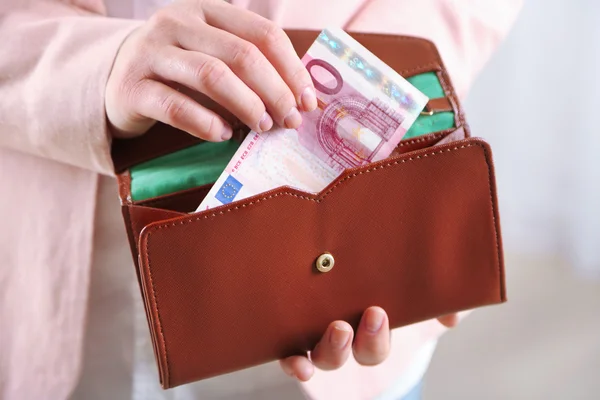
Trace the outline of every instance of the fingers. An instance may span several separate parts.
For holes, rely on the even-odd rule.
[[[224,2],[209,2],[204,9],[204,15],[208,24],[233,34],[255,45],[275,68],[292,91],[297,105],[305,111],[311,111],[315,109],[317,104],[314,88],[311,78],[295,51],[289,39],[282,29],[272,22],[254,13],[228,4]]]
[[[324,335],[311,354],[312,363],[304,356],[294,356],[280,361],[281,366],[285,373],[302,381],[308,380],[314,373],[313,365],[323,370],[332,370],[337,369],[344,365],[350,354],[350,349],[353,349],[354,357],[359,364],[366,366],[378,365],[386,359],[390,351],[390,334],[388,317],[384,310],[379,307],[370,307],[364,313],[357,330],[356,337],[352,347],[353,332],[350,325],[342,321],[336,321],[330,324]],[[437,318],[440,322],[450,327],[455,325],[458,321],[458,314],[452,314]]]
[[[364,313],[358,328],[354,345],[353,351],[355,359],[359,364],[369,366],[376,365],[384,361],[388,356],[390,349],[390,340],[389,321],[387,315],[384,310],[379,307],[370,307]]]
[[[313,376],[314,372],[314,367],[312,363],[306,357],[302,356],[293,356],[282,360],[280,360],[280,365],[284,372],[288,375],[301,381],[307,381]]]
[[[330,324],[321,340],[311,353],[311,360],[303,356],[293,356],[280,361],[281,366],[285,373],[302,381],[310,379],[314,373],[314,367],[324,370],[334,370],[343,366],[353,350],[357,362],[362,365],[369,366],[380,364],[387,358],[390,350],[390,341],[389,320],[384,310],[379,307],[370,307],[364,313],[358,328],[354,345],[352,345],[354,333],[351,326],[343,321],[336,321]]]
[[[457,325],[459,321],[459,317],[457,313],[452,313],[454,314],[449,314],[444,316],[438,317],[438,321],[443,325],[448,328],[452,328],[456,326]]]
[[[204,94],[230,111],[248,126],[258,132],[262,132],[271,129],[273,122],[271,118],[266,112],[264,104],[258,96],[235,75],[227,65],[218,59],[199,52],[188,51],[172,46],[168,46],[157,55],[151,67],[153,72],[168,81],[174,81]]]
[[[178,39],[183,48],[203,53],[221,60],[251,89],[261,98],[269,112],[279,125],[289,128],[296,128],[300,125],[302,120],[298,110],[294,95],[287,84],[281,77],[278,72],[256,46],[225,31],[206,25],[192,27],[188,24],[181,28]]]
[[[314,365],[323,370],[332,370],[341,367],[347,360],[351,352],[353,335],[353,331],[350,325],[343,321],[336,321],[331,323],[320,341],[311,353],[311,358]]]
[[[192,101],[189,97],[170,88],[171,83],[175,83],[206,95],[238,117],[243,123],[260,132],[270,129],[274,120],[280,125],[289,128],[298,128],[303,120],[298,110],[311,111],[316,108],[317,102],[311,78],[295,52],[287,35],[273,23],[253,13],[217,0],[206,0],[193,2],[176,2],[158,11],[141,27],[128,36],[119,50],[107,83],[105,101],[106,115],[115,131],[127,136],[143,133],[157,120],[164,122],[207,140],[225,140],[231,136],[231,130],[222,118]]]
[[[134,111],[139,115],[163,122],[200,138],[211,141],[219,141],[231,139],[232,129],[223,119],[213,112],[204,108],[187,96],[162,83],[147,79],[140,82],[133,91],[131,101],[134,106]]]

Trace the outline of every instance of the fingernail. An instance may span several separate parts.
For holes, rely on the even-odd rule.
[[[367,331],[374,333],[378,332],[381,328],[383,324],[384,320],[384,314],[382,310],[376,308],[374,309],[369,309],[364,317],[364,325]]]
[[[260,132],[264,132],[269,130],[271,129],[273,125],[273,121],[270,115],[266,112],[265,112],[262,117],[259,123],[259,128]]]
[[[308,88],[305,88],[302,94],[300,99],[301,101],[301,105],[304,110],[309,112],[312,111],[317,108],[317,100],[315,90],[310,87],[306,87]]]
[[[297,375],[296,378],[302,381],[306,381],[306,380],[310,379],[311,376],[313,372],[311,367],[307,365],[301,368],[301,374]]]
[[[233,134],[232,128],[228,126],[224,126],[223,131],[221,138],[224,141],[230,140]]]
[[[347,345],[351,335],[351,331],[347,329],[336,326],[334,326],[330,333],[329,341],[332,346],[337,349],[343,349]]]
[[[297,108],[293,107],[284,119],[284,126],[289,129],[294,129],[300,126],[302,121],[302,118]]]

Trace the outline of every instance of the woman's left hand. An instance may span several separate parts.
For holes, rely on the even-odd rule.
[[[354,332],[351,326],[345,321],[335,321],[330,324],[322,338],[311,353],[310,360],[304,356],[294,356],[281,360],[280,364],[285,373],[302,381],[308,381],[314,373],[314,367],[324,370],[332,370],[340,368],[346,361],[352,352],[357,362],[362,365],[369,366],[380,364],[386,359],[390,351],[390,333],[388,316],[381,307],[370,307],[364,312],[354,339]],[[452,327],[458,323],[458,314],[451,314],[438,318],[439,322],[448,327]]]

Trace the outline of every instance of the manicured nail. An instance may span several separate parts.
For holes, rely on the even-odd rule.
[[[301,106],[304,110],[305,111],[309,112],[315,110],[317,107],[317,100],[315,92],[311,87],[306,87],[308,88],[305,88],[302,94],[300,99],[301,101]]]
[[[269,130],[271,129],[273,125],[273,121],[270,115],[266,112],[265,112],[262,117],[259,123],[259,128],[260,132],[264,132]]]
[[[221,138],[224,141],[226,141],[232,138],[233,132],[231,128],[231,127],[227,126],[224,126]]]
[[[337,349],[343,349],[347,345],[351,335],[351,331],[345,328],[334,326],[330,333],[329,337],[329,341],[332,346]]]
[[[302,118],[297,108],[293,107],[284,119],[284,126],[289,129],[294,129],[300,126],[302,122]]]
[[[383,324],[385,316],[383,311],[377,308],[369,309],[364,316],[364,325],[367,331],[374,333],[378,332],[381,328]]]

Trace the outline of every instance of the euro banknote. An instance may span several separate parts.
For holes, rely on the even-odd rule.
[[[196,211],[202,211],[239,200],[282,186],[288,186],[310,193],[317,193],[323,189],[345,170],[383,159],[389,156],[426,105],[428,98],[392,69],[341,29],[323,30],[302,59],[313,81],[316,90],[318,105],[317,110],[302,113],[303,123],[297,130],[276,127],[265,133],[250,132],[210,191]]]

